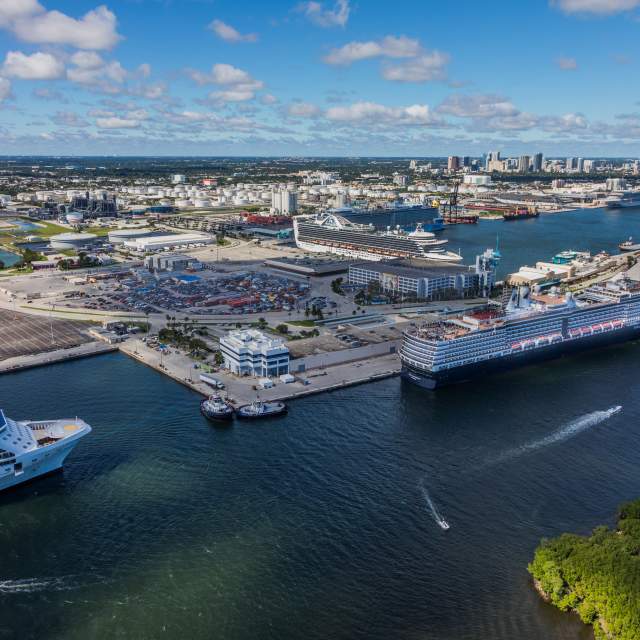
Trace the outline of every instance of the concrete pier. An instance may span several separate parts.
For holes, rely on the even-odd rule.
[[[226,396],[230,402],[236,406],[250,403],[259,398],[264,401],[279,400],[285,401],[396,376],[400,373],[400,362],[397,354],[388,354],[384,356],[357,361],[305,372],[302,377],[308,381],[308,385],[298,381],[286,384],[274,379],[275,386],[269,389],[256,389],[257,378],[239,377],[221,370],[211,375],[225,384],[225,389],[217,392]],[[141,340],[135,339],[122,343],[119,347],[122,352],[168,376],[206,397],[216,392],[210,385],[199,381],[200,369],[195,369],[193,361],[185,355],[174,349],[169,349],[169,354],[162,354],[158,351],[149,347]]]
[[[116,351],[118,347],[101,342],[90,342],[78,346],[65,349],[61,349],[48,352],[18,356],[6,359],[0,362],[0,374],[4,374],[65,361],[78,359],[111,352]]]

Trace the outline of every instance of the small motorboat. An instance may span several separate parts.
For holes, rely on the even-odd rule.
[[[280,401],[264,402],[257,400],[248,405],[245,405],[238,408],[237,413],[237,417],[243,419],[257,419],[273,417],[285,414],[287,410],[285,403]]]
[[[235,413],[233,407],[220,396],[216,395],[213,395],[201,402],[200,409],[203,416],[209,420],[214,421],[231,421]]]
[[[636,251],[640,251],[640,243],[634,243],[631,236],[627,241],[623,242],[618,245],[619,250],[623,252]]]
[[[448,530],[450,527],[449,523],[444,519],[440,519],[439,522],[439,526],[444,530]]]

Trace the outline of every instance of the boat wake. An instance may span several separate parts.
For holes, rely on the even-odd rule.
[[[18,594],[44,592],[68,591],[87,586],[87,583],[80,580],[78,576],[61,576],[63,577],[45,578],[29,578],[13,580],[0,580],[0,594]]]
[[[531,452],[551,445],[560,443],[572,438],[581,433],[607,420],[622,410],[622,406],[615,406],[606,410],[596,411],[586,414],[568,423],[546,437],[527,443],[515,448],[507,450],[495,458],[489,460],[486,466],[489,466],[507,461]]]
[[[451,527],[438,510],[429,493],[423,483],[421,483],[420,489],[429,510],[436,523],[444,530],[447,530]]]

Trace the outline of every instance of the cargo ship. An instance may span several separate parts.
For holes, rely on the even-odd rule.
[[[330,253],[363,260],[377,261],[396,258],[419,258],[436,263],[458,263],[463,260],[460,255],[442,248],[444,241],[426,237],[427,233],[423,232],[411,238],[409,233],[391,231],[379,232],[369,225],[358,225],[339,215],[326,212],[311,216],[296,216],[293,220],[296,245],[300,248],[314,253]]]
[[[563,295],[553,289],[546,294],[537,289],[534,294],[526,287],[514,288],[506,305],[489,305],[484,309],[446,317],[408,329],[404,334],[400,354],[402,365],[402,375],[406,380],[428,389],[465,381],[494,372],[564,355],[573,352],[640,337],[640,283],[621,277],[587,289],[577,297],[570,293]]]
[[[523,219],[536,218],[540,215],[538,211],[533,209],[529,209],[525,207],[521,207],[523,208],[510,209],[503,212],[503,219],[506,221],[518,220]]]

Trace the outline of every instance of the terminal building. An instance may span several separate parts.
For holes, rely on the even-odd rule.
[[[367,286],[373,282],[377,282],[384,293],[411,296],[421,300],[448,297],[463,297],[475,295],[489,295],[495,283],[495,271],[500,255],[489,248],[484,254],[477,256],[475,267],[427,265],[418,259],[403,259],[387,261],[354,263],[349,266],[348,284]]]
[[[199,261],[190,256],[179,254],[155,254],[145,258],[144,265],[150,272],[162,272],[166,271],[170,272],[181,271],[188,269],[199,269],[203,266]]]
[[[262,377],[275,377],[288,374],[290,357],[289,350],[282,339],[269,337],[257,330],[235,330],[220,339],[220,346],[224,359],[224,368],[238,375],[246,375]]]
[[[153,251],[172,250],[210,244],[216,240],[211,236],[199,233],[193,233],[175,234],[167,234],[150,237],[136,237],[124,241],[124,247],[140,253],[144,253]]]

